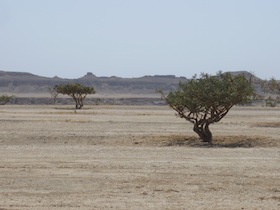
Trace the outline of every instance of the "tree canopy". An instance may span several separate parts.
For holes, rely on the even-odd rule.
[[[88,94],[95,94],[95,92],[94,87],[90,87],[82,85],[78,83],[74,83],[76,84],[64,84],[56,85],[53,92],[55,92],[58,94],[68,95],[69,96],[73,98],[76,104],[75,108],[77,109],[81,109],[82,108],[84,104],[83,103],[84,100]]]
[[[192,79],[184,83],[180,83],[176,90],[170,91],[166,97],[161,90],[160,93],[170,107],[176,111],[179,116],[190,122],[194,125],[193,130],[198,134],[202,141],[212,143],[212,133],[210,132],[209,125],[220,121],[235,104],[248,103],[252,98],[255,93],[250,81],[246,79],[243,75],[234,76],[229,73],[225,73],[219,72],[215,77],[207,74],[202,74],[199,78],[195,75]]]

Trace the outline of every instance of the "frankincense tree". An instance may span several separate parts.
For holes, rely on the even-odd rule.
[[[90,94],[95,94],[95,92],[94,87],[90,87],[77,83],[73,84],[63,84],[57,85],[54,87],[52,92],[57,98],[57,94],[67,95],[73,98],[76,104],[75,108],[77,109],[81,109],[82,108],[84,104],[83,102],[87,95]],[[58,93],[56,94],[53,93]]]
[[[199,78],[195,75],[192,79],[184,83],[180,83],[176,90],[170,91],[168,95],[164,95],[162,90],[159,91],[169,106],[177,112],[178,116],[192,123],[194,132],[196,132],[203,142],[212,143],[212,134],[209,128],[210,124],[218,122],[223,118],[234,105],[250,102],[254,95],[254,89],[252,86],[251,81],[246,79],[244,75],[233,76],[229,73],[225,73],[219,72],[217,75],[213,76],[206,74],[202,74]]]

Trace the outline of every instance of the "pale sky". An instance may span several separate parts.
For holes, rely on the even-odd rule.
[[[259,77],[266,79],[273,77],[280,80],[280,0],[0,0],[0,70],[9,71],[29,72],[37,75],[50,77],[57,76],[64,78],[80,78],[88,72],[101,76],[140,77],[146,75],[172,75],[189,77],[202,72],[213,74],[220,70],[225,71],[239,71],[244,70],[255,73]]]

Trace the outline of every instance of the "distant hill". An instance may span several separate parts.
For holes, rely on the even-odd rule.
[[[97,93],[92,99],[92,103],[98,103],[103,99],[102,103],[113,104],[160,104],[160,96],[156,93],[156,89],[161,89],[167,92],[175,89],[180,81],[185,82],[189,80],[184,77],[177,77],[173,75],[165,75],[145,76],[137,78],[124,78],[112,76],[113,77],[98,77],[90,72],[80,78],[74,79],[67,79],[56,77],[51,78],[47,77],[44,77],[28,73],[16,72],[0,71],[0,95],[3,94],[16,95],[15,103],[20,104],[45,104],[52,103],[48,89],[58,84],[75,83],[81,83],[81,84],[94,87]],[[235,75],[243,74],[255,84],[255,88],[257,92],[261,91],[260,84],[261,79],[246,71],[230,72]],[[63,99],[62,103],[73,103],[69,98],[69,100]]]
[[[57,84],[72,83],[80,83],[89,86],[95,87],[96,91],[101,94],[154,94],[156,89],[172,90],[177,87],[179,81],[187,81],[186,77],[176,77],[172,75],[166,75],[146,76],[138,78],[131,78],[109,77],[97,77],[93,74],[89,72],[84,76],[80,78],[74,79],[65,79],[57,77],[50,78],[46,77],[37,76],[29,73],[13,72],[0,71],[0,92],[19,93],[44,93],[48,92],[48,88],[53,86]]]
[[[233,71],[235,72],[230,72],[231,74],[235,76],[236,75],[241,75],[241,74],[245,76],[248,80],[250,80],[254,83],[261,81],[262,80],[253,74],[247,71]]]

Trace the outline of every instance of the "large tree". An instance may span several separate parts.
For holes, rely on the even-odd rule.
[[[254,95],[254,90],[250,81],[246,79],[243,75],[234,76],[229,73],[225,73],[219,72],[215,77],[207,74],[202,74],[199,78],[196,76],[184,83],[181,82],[176,90],[170,91],[167,97],[161,90],[160,93],[170,107],[176,111],[178,115],[193,124],[193,129],[199,136],[203,142],[212,143],[212,134],[209,128],[210,124],[218,122],[223,118],[234,105],[249,102]]]
[[[95,94],[95,91],[93,87],[90,87],[82,85],[78,83],[74,83],[76,84],[63,84],[57,85],[52,89],[55,90],[51,92],[55,93],[58,93],[56,94],[54,94],[57,98],[57,95],[58,94],[68,95],[69,96],[73,98],[76,104],[75,108],[77,109],[81,109],[82,108],[84,104],[83,103],[84,100],[88,94]]]

